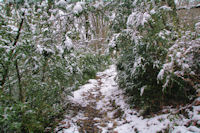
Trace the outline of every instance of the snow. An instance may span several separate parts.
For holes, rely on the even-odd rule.
[[[166,39],[166,36],[169,36],[171,32],[165,29],[165,30],[160,31],[158,34],[158,36],[162,38],[162,39]]]
[[[83,9],[82,5],[86,4],[83,2],[77,2],[73,9],[73,12],[76,14],[80,13]]]
[[[114,21],[114,20],[116,16],[117,15],[113,12],[109,17],[110,21]]]
[[[110,46],[108,47],[114,48],[116,45],[116,40],[119,36],[121,34],[117,33],[119,34],[114,34],[108,45]]]
[[[200,22],[199,22],[195,24],[195,29],[199,34],[200,32]]]
[[[194,75],[198,76],[195,73],[194,66],[199,63],[198,59],[193,55],[196,55],[191,53],[198,53],[199,46],[199,39],[194,36],[196,36],[193,32],[187,31],[185,32],[184,32],[181,38],[177,39],[175,43],[169,48],[167,58],[169,58],[165,64],[164,64],[162,69],[161,70],[158,75],[158,80],[162,80],[165,82],[163,86],[164,87],[168,86],[169,80],[171,77],[171,73],[175,74],[176,76],[181,78],[185,80],[189,80],[186,77],[186,75]],[[194,87],[197,89],[198,89],[198,83],[195,83]],[[193,80],[192,78],[191,80]],[[197,39],[194,39],[195,38]],[[182,69],[179,69],[180,68]]]
[[[142,25],[144,25],[144,23],[145,23],[151,18],[151,14],[150,16],[146,11],[143,15]]]
[[[96,1],[96,2],[93,6],[97,9],[103,6],[103,1]]]
[[[198,4],[187,3],[190,5],[181,5],[177,6],[177,10],[183,9],[187,9],[196,8],[200,7],[200,3]],[[197,1],[198,1],[199,0],[197,0]]]
[[[80,90],[75,91],[73,94],[73,98],[70,100],[76,103],[78,103],[82,105],[86,106],[88,103],[84,101],[82,96],[83,92],[87,92],[88,91],[92,88],[96,86],[93,84],[87,84],[83,86],[82,86]]]
[[[144,91],[147,86],[143,86],[140,90],[142,90],[140,92],[140,96],[142,96],[144,92]]]
[[[176,133],[182,133],[186,132],[187,128],[183,126],[177,126],[174,130],[173,132]],[[188,131],[187,131],[187,133],[192,133]]]
[[[200,22],[199,22],[195,24],[195,27],[200,27]]]
[[[162,10],[168,11],[172,11],[171,7],[165,5],[165,6],[160,7],[159,9]]]
[[[143,26],[146,22],[147,24],[148,20],[152,17],[151,16],[149,13],[145,12],[144,14],[140,12],[132,12],[132,13],[128,18],[127,22],[127,26],[134,26],[139,27],[137,26],[141,25]]]
[[[52,13],[51,16],[49,19],[49,21],[54,21],[56,19]]]
[[[101,114],[106,114],[102,118],[97,116],[92,120],[99,121],[94,124],[100,129],[101,129],[101,133],[106,133],[110,131],[120,133],[130,133],[134,132],[147,133],[166,132],[166,130],[175,133],[182,133],[186,132],[189,133],[196,132],[200,132],[199,128],[193,125],[185,126],[188,122],[192,121],[196,121],[200,122],[200,115],[198,114],[200,110],[200,106],[192,106],[193,110],[192,111],[186,110],[189,114],[189,118],[185,118],[184,116],[176,114],[177,109],[173,109],[170,107],[165,107],[165,111],[170,112],[168,113],[152,116],[151,118],[143,118],[137,110],[131,109],[130,105],[126,103],[128,98],[124,95],[124,91],[119,88],[115,80],[117,74],[116,70],[115,65],[111,65],[110,68],[102,72],[97,73],[97,79],[93,79],[89,80],[87,84],[81,86],[79,90],[73,92],[73,97],[69,98],[72,103],[78,104],[84,107],[88,108],[92,103],[96,103],[95,108]],[[62,129],[59,133],[79,133],[79,126],[77,126],[77,122],[81,120],[87,120],[89,116],[85,116],[82,109],[77,115],[72,117],[68,111],[64,121],[66,123],[64,126],[66,126],[68,123],[71,127]],[[102,97],[98,99],[92,98],[93,99],[88,98],[91,94],[94,97]],[[115,116],[119,111],[122,112],[120,116]],[[105,126],[102,127],[100,123],[103,122]],[[63,126],[62,124],[57,129]],[[181,109],[185,107],[179,108]]]
[[[151,16],[152,15],[156,13],[155,9],[152,9],[150,12]]]
[[[66,35],[65,38],[66,36],[65,41],[66,42],[64,42],[66,47],[68,48],[66,49],[71,49],[73,46],[72,40]]]
[[[43,52],[43,48],[39,45],[37,45],[37,49],[41,54]]]
[[[61,6],[66,6],[67,4],[68,3],[64,0],[61,0],[57,2],[56,5],[60,6],[63,7]]]
[[[136,12],[132,12],[132,13],[128,18],[127,22],[127,26],[130,25],[132,25],[136,23],[135,19],[137,14]]]
[[[164,69],[161,69],[158,75],[157,74],[157,79],[160,80],[162,80],[164,75],[164,71],[165,73]]]
[[[57,45],[56,47],[61,55],[62,54],[64,53],[64,50],[62,46],[61,45]]]
[[[14,32],[18,31],[18,28],[17,27],[12,25],[8,25],[7,27],[11,28],[13,31]]]

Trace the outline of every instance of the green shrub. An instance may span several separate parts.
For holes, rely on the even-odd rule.
[[[194,75],[198,76],[198,67],[199,61],[197,61],[199,58],[198,54],[196,54],[198,50],[194,50],[197,46],[198,40],[194,41],[194,49],[192,50],[188,48],[192,45],[183,46],[180,42],[177,46],[177,39],[181,36],[180,31],[177,30],[176,17],[172,8],[165,6],[160,5],[159,2],[153,7],[151,1],[147,2],[139,2],[135,4],[135,10],[129,16],[127,20],[127,29],[121,32],[115,41],[115,42],[120,54],[117,60],[118,81],[120,88],[125,90],[126,94],[130,96],[130,100],[132,104],[138,107],[145,109],[145,114],[149,114],[151,112],[157,111],[161,109],[163,105],[171,105],[188,102],[191,98],[191,94],[193,97],[195,92],[194,88],[197,83],[190,84],[186,79],[187,74],[193,70],[191,68],[193,68]],[[174,58],[173,58],[180,50],[182,55],[186,49],[190,50],[187,55],[191,55],[186,58],[179,57],[180,62]],[[186,73],[181,76],[175,73],[181,72]],[[190,68],[184,70],[184,64]],[[142,8],[146,12],[140,12]],[[192,77],[190,74],[190,81],[192,81]],[[193,58],[193,61],[189,60],[189,58]],[[158,78],[161,76],[163,78]],[[185,62],[181,64],[181,62]]]

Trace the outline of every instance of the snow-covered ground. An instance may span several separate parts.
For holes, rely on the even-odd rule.
[[[111,64],[110,68],[104,71],[97,74],[96,79],[91,79],[88,84],[81,86],[79,90],[75,91],[70,99],[72,103],[69,112],[66,112],[65,118],[56,129],[57,132],[62,133],[81,133],[85,132],[90,133],[135,133],[133,132],[146,133],[168,132],[177,133],[200,133],[200,115],[200,108],[199,103],[200,99],[197,99],[196,104],[198,106],[192,106],[187,108],[187,106],[183,107],[188,114],[188,118],[180,114],[177,109],[166,108],[163,114],[155,116],[151,118],[144,118],[135,110],[130,108],[130,106],[125,102],[127,98],[123,95],[123,90],[118,89],[117,83],[115,82],[116,72],[115,66]],[[178,109],[181,110],[182,108]]]

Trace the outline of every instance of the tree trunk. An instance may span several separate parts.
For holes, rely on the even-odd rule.
[[[89,39],[89,35],[88,31],[90,23],[89,25],[89,23],[88,14],[86,13],[84,14],[85,18],[85,25],[86,35],[86,39]]]
[[[1,84],[1,89],[4,90],[3,87],[4,89],[4,85],[6,81],[8,75],[10,62],[11,61],[13,57],[13,53],[14,49],[12,49],[9,54],[9,58],[7,64],[6,62],[4,73],[3,71],[3,76],[0,86]],[[13,43],[13,46],[17,46],[16,45],[19,39],[21,32],[24,20],[25,13],[23,11],[22,18],[22,19],[20,23],[16,38],[15,39]]]

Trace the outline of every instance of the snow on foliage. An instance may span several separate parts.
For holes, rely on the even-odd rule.
[[[103,1],[96,1],[96,2],[93,6],[97,9],[101,8],[102,6],[103,8]]]
[[[153,1],[149,2],[137,1],[134,6],[136,7],[133,9],[128,6],[123,10],[129,10],[129,15],[124,13],[127,17],[126,29],[121,29],[120,35],[118,38],[117,45],[119,49],[119,56],[117,64],[118,76],[118,83],[120,88],[124,89],[127,95],[130,96],[130,101],[146,111],[144,114],[151,112],[150,110],[156,110],[164,104],[168,104],[174,101],[181,99],[191,100],[195,95],[195,88],[197,89],[199,85],[199,51],[199,43],[196,32],[195,33],[189,32],[181,33],[181,34],[174,21],[177,16],[174,13],[174,8],[167,5],[171,5],[167,1],[159,3],[158,1],[153,3]],[[122,27],[120,23],[118,27]]]
[[[132,12],[132,13],[128,18],[127,22],[127,26],[131,26],[138,27],[139,25],[143,25],[142,26],[146,23],[148,22],[148,20],[152,17],[148,14],[150,13],[144,12],[146,13],[138,12]]]
[[[112,48],[116,47],[116,41],[118,37],[120,34],[117,34],[113,35],[113,36],[108,45],[109,45],[110,48]]]
[[[64,43],[66,47],[69,51],[72,47],[73,49],[73,44],[71,39],[66,35],[65,38],[66,36],[65,41]]]
[[[67,2],[64,0],[59,0],[56,4],[56,5],[61,6],[62,6],[62,7],[67,5]]]
[[[152,9],[150,12],[151,16],[152,15],[156,13],[155,9]]]
[[[95,76],[96,71],[104,68],[109,58],[104,53],[101,55],[96,53],[100,52],[92,50],[92,46],[84,45],[79,48],[75,48],[74,44],[81,46],[78,44],[86,44],[80,36],[86,36],[84,30],[86,24],[82,21],[86,19],[84,15],[80,13],[84,7],[84,2],[80,2],[69,4],[64,0],[58,0],[54,1],[50,0],[40,0],[36,2],[24,0],[12,1],[0,1],[0,72],[0,87],[1,91],[0,96],[0,116],[7,114],[9,115],[8,119],[0,120],[0,132],[12,132],[24,130],[24,132],[44,132],[45,125],[49,125],[53,118],[60,113],[68,102],[66,98],[72,90],[77,89],[79,85],[85,83],[90,78]],[[88,29],[88,34],[95,34],[91,29],[93,28],[94,24],[91,19],[91,15],[88,15],[89,24]],[[98,23],[103,25],[101,22],[107,23],[103,20],[99,19]],[[9,112],[5,111],[12,106]],[[96,15],[92,20],[96,20]],[[86,11],[91,14],[90,10]],[[23,116],[23,122],[21,119]]]
[[[195,24],[195,29],[197,33],[197,35],[198,33],[200,37],[200,22],[199,22]]]
[[[114,12],[109,16],[110,21],[113,21],[115,19],[116,15]]]
[[[168,11],[172,11],[171,7],[164,5],[166,6],[162,6],[158,9]]]
[[[181,37],[183,38],[178,39],[175,43],[175,44],[170,47],[172,48],[169,48],[168,56],[168,60],[163,66],[163,67],[158,75],[158,79],[162,80],[165,76],[164,77],[165,74],[168,75],[167,77],[169,77],[169,75],[173,73],[174,74],[178,77],[179,77],[185,81],[191,83],[197,90],[200,83],[199,82],[195,83],[195,82],[198,78],[198,73],[197,71],[199,68],[198,64],[200,64],[200,55],[199,51],[200,47],[200,39],[197,39],[199,38],[193,40],[192,37],[192,36],[196,35],[191,32],[186,32],[186,34]],[[165,86],[169,83],[166,79]],[[189,78],[184,78],[187,77]]]
[[[85,4],[85,2],[77,2],[73,9],[73,12],[76,14],[80,13],[83,9],[83,7]]]
[[[165,29],[161,31],[158,33],[158,36],[162,38],[163,39],[165,39],[172,33],[168,30]]]
[[[145,88],[147,88],[147,86],[143,86],[140,90],[140,96],[142,96],[144,92]]]

